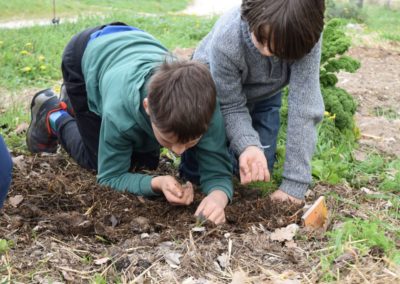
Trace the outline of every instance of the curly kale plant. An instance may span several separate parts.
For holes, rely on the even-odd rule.
[[[351,44],[351,39],[344,33],[342,20],[337,19],[333,19],[326,23],[323,36],[323,43],[321,59],[320,79],[321,85],[321,90],[324,98],[325,108],[330,113],[335,116],[335,126],[341,130],[353,128],[354,124],[353,116],[356,110],[356,103],[352,96],[343,89],[335,86],[338,81],[336,74],[340,71],[354,72],[360,67],[360,63],[356,60],[343,54],[348,50]]]

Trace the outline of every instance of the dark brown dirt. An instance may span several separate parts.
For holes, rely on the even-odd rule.
[[[53,156],[24,156],[26,169],[31,169],[30,172],[17,169],[14,173],[13,182],[9,196],[23,195],[24,200],[15,208],[10,204],[6,202],[4,213],[5,217],[0,223],[3,228],[10,226],[14,229],[28,232],[36,227],[38,231],[47,230],[64,236],[73,235],[99,235],[113,242],[129,237],[135,234],[152,233],[166,234],[169,238],[177,238],[186,236],[189,229],[196,225],[196,220],[193,215],[202,198],[201,194],[197,193],[194,203],[188,207],[181,207],[169,205],[164,198],[149,199],[135,196],[128,193],[122,193],[97,185],[94,173],[83,170],[75,164],[70,163],[60,155]],[[256,190],[249,190],[241,188],[235,192],[234,203],[227,208],[227,223],[223,228],[232,231],[246,231],[251,224],[261,223],[269,230],[300,221],[301,210],[295,206],[283,206],[272,203],[268,197],[261,198]]]
[[[198,225],[193,215],[203,196],[197,192],[194,203],[187,207],[179,207],[170,205],[162,198],[147,199],[127,193],[121,193],[96,184],[95,173],[81,169],[62,154],[41,156],[22,156],[14,170],[13,181],[7,202],[0,216],[0,238],[10,240],[15,244],[10,252],[13,278],[25,283],[29,274],[36,273],[38,268],[33,264],[39,262],[51,273],[45,278],[40,272],[34,282],[62,280],[72,282],[85,282],[93,277],[97,271],[102,271],[112,263],[112,270],[107,268],[109,280],[114,278],[121,271],[130,281],[149,268],[164,272],[169,270],[165,260],[165,251],[177,251],[182,254],[181,265],[182,269],[173,277],[204,277],[204,271],[210,271],[209,264],[214,262],[226,249],[228,240],[235,240],[232,255],[237,251],[237,259],[230,260],[230,265],[247,265],[251,263],[251,254],[256,254],[259,262],[282,266],[282,271],[294,265],[299,272],[310,265],[304,265],[306,258],[278,242],[271,242],[266,233],[280,227],[300,222],[302,211],[298,206],[274,203],[267,197],[261,197],[259,190],[240,187],[236,190],[233,203],[226,208],[227,223],[217,227],[211,224],[203,224],[204,231],[192,230]],[[164,160],[158,172],[172,174],[171,166]],[[23,196],[22,202],[13,205],[10,199],[16,196]],[[110,257],[99,265],[93,264],[93,259],[101,259],[105,256]],[[197,248],[204,251],[197,256],[191,254]],[[253,267],[247,271],[259,271],[258,267]],[[199,265],[200,269],[192,269],[193,265]],[[249,234],[252,230],[255,235],[254,239]]]

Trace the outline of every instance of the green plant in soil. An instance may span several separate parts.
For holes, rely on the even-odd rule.
[[[336,75],[339,71],[354,72],[360,67],[360,63],[356,60],[344,54],[351,47],[351,39],[345,33],[343,29],[343,22],[338,19],[333,19],[326,23],[323,36],[323,47],[321,59],[321,66],[320,75],[321,89],[324,99],[325,107],[328,112],[335,116],[335,124],[340,130],[347,129],[352,129],[354,126],[353,116],[356,110],[356,103],[353,97],[343,89],[336,86],[338,79]]]
[[[392,236],[387,235],[399,234],[398,228],[393,228],[384,223],[379,220],[363,220],[355,218],[355,219],[346,220],[338,229],[328,233],[330,240],[330,247],[329,253],[325,253],[321,255],[321,261],[323,273],[323,281],[332,281],[337,280],[337,274],[333,265],[338,257],[346,253],[354,254],[358,258],[363,256],[376,254],[381,255],[385,255],[388,257],[389,261],[397,265],[400,265],[400,252],[397,248]]]

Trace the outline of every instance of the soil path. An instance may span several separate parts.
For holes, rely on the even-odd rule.
[[[355,74],[345,73],[339,74],[339,86],[345,89],[355,97],[359,104],[358,110],[356,114],[356,120],[361,132],[360,144],[370,146],[380,151],[398,156],[400,156],[400,52],[388,49],[361,47],[355,47],[350,50],[349,55],[361,61],[361,67]]]
[[[45,26],[55,24],[51,21],[53,20],[49,18],[47,19],[37,19],[15,20],[3,22],[0,22],[0,28],[5,29],[18,29],[27,27],[38,26]],[[59,22],[62,23],[74,23],[78,21],[78,17],[70,17],[68,18],[64,18]]]

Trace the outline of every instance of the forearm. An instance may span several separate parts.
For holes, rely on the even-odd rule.
[[[319,81],[319,74],[321,50],[321,39],[309,54],[300,60],[294,63],[291,69],[288,103],[288,120],[286,150],[286,157],[283,176],[284,180],[281,186],[283,191],[299,199],[303,199],[308,186],[312,182],[311,167],[311,162],[317,141],[317,124],[322,120],[324,111],[324,105],[321,93]]]
[[[226,131],[229,143],[229,147],[232,149],[236,156],[239,156],[246,148],[250,146],[254,146],[261,147],[259,135],[254,129],[252,125],[252,120],[246,108],[246,112],[240,111],[235,112],[231,112],[228,114],[223,113],[226,127]]]
[[[109,186],[115,190],[123,192],[127,191],[136,195],[145,196],[154,196],[158,195],[158,191],[153,191],[152,186],[152,181],[153,177],[149,175],[134,173],[127,172],[118,176],[110,176],[98,174],[98,184]]]

